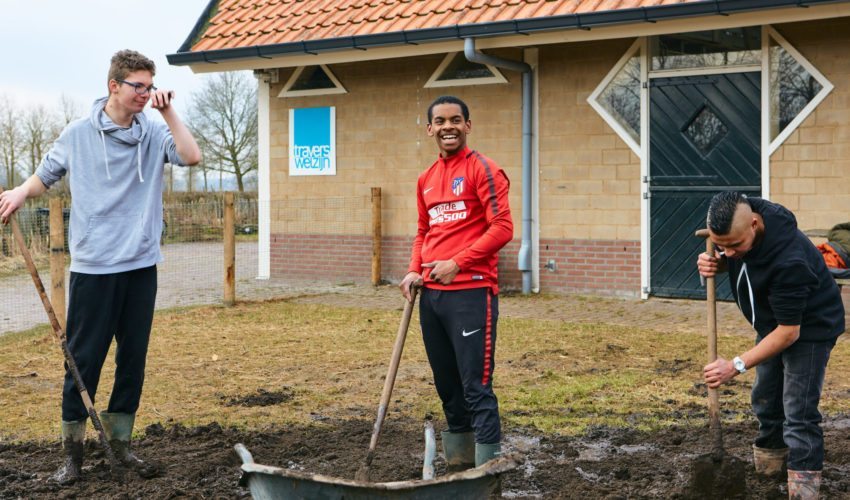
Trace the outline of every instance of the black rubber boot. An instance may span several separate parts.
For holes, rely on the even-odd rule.
[[[65,460],[63,464],[50,478],[50,480],[64,486],[72,484],[81,478],[84,452],[84,442],[85,436],[86,420],[82,420],[75,422],[69,422],[63,421],[61,425],[62,437],[62,444]]]
[[[145,479],[156,477],[161,474],[161,467],[151,462],[143,460],[131,451],[131,438],[135,415],[129,414],[101,412],[100,417],[109,443],[117,459],[129,469],[134,471],[141,477]]]

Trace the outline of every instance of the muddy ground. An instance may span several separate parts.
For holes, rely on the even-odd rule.
[[[375,407],[349,407],[346,415],[316,415],[311,425],[252,430],[224,428],[215,423],[189,428],[167,421],[148,426],[134,445],[139,455],[162,465],[163,475],[146,481],[130,474],[121,483],[109,479],[108,468],[96,442],[89,440],[83,481],[63,489],[45,480],[61,463],[59,443],[0,443],[0,498],[112,498],[116,499],[219,498],[250,498],[249,491],[239,486],[240,464],[232,445],[244,442],[258,463],[353,479],[364,460],[372,430]],[[652,434],[628,429],[595,428],[578,437],[544,435],[530,429],[505,428],[504,451],[520,453],[525,463],[503,477],[502,498],[665,499],[731,498],[770,499],[788,498],[783,482],[754,476],[750,445],[757,429],[751,415],[745,415],[742,423],[730,424],[738,415],[724,415],[724,440],[726,452],[744,462],[745,482],[734,496],[720,489],[694,488],[691,482],[697,458],[711,451],[711,437],[706,427],[691,427],[689,422],[706,422],[705,408],[683,408],[674,416],[683,426]],[[530,302],[507,294],[500,305],[504,316],[543,317],[580,322],[604,322],[614,324],[644,324],[659,331],[703,330],[705,305],[698,302],[658,300],[640,302],[562,297]],[[424,443],[423,420],[400,417],[390,409],[372,466],[372,479],[379,482],[420,478]],[[824,421],[826,457],[821,498],[832,499],[850,498],[850,415],[829,415]],[[391,287],[334,295],[309,296],[296,300],[363,307],[398,307],[398,291]],[[297,387],[277,391],[253,392],[222,399],[221,405],[288,405]],[[719,304],[721,332],[749,334],[732,304]],[[444,473],[444,464],[437,460],[437,474]],[[439,436],[442,420],[433,421]]]
[[[139,454],[162,465],[162,476],[147,480],[129,474],[122,483],[110,480],[106,463],[94,440],[87,443],[87,458],[83,481],[64,489],[45,480],[60,464],[59,443],[47,445],[31,444],[0,445],[0,498],[250,498],[249,492],[238,484],[240,462],[233,450],[234,443],[244,443],[259,463],[352,479],[362,464],[371,434],[372,421],[361,419],[335,420],[318,418],[312,426],[249,432],[222,428],[216,423],[194,428],[157,423],[146,428],[144,436],[135,444]],[[778,499],[787,495],[782,482],[754,476],[748,444],[755,431],[753,422],[724,426],[724,440],[727,453],[745,462],[746,482],[737,495],[697,490],[690,484],[697,457],[711,451],[708,429],[674,428],[655,434],[619,429],[596,428],[577,438],[542,435],[515,428],[506,430],[505,449],[522,455],[525,461],[518,469],[503,476],[502,496],[508,498],[581,498],[585,499],[698,498],[727,498]],[[424,445],[423,422],[388,417],[371,470],[374,482],[420,478]],[[824,499],[850,498],[850,417],[825,421],[827,453],[822,492]],[[444,472],[444,464],[438,459],[437,472]]]

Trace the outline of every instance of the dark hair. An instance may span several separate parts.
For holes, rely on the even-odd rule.
[[[718,235],[725,235],[730,232],[734,216],[739,204],[749,204],[746,195],[733,191],[725,191],[714,195],[710,202],[706,222],[710,231]]]
[[[433,117],[433,108],[438,105],[443,104],[455,104],[460,106],[465,121],[469,121],[469,109],[465,102],[455,96],[445,95],[437,98],[432,102],[428,108],[427,115],[429,125]]]

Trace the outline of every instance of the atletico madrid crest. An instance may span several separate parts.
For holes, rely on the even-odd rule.
[[[452,192],[458,197],[463,191],[464,186],[463,182],[465,177],[458,177],[453,179],[452,184]]]

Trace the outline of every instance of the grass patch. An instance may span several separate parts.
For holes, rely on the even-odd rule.
[[[146,385],[137,421],[139,430],[154,422],[196,425],[216,421],[223,425],[257,429],[275,425],[317,423],[326,417],[374,419],[402,309],[376,310],[278,301],[240,303],[231,308],[209,306],[157,311],[148,358]],[[676,332],[667,333],[605,324],[574,324],[557,321],[501,317],[497,341],[495,387],[506,424],[528,426],[547,433],[578,434],[592,426],[604,425],[656,430],[672,424],[705,424],[706,401],[700,373],[706,356],[704,335]],[[58,436],[63,359],[48,327],[41,327],[0,338],[0,441],[54,439]],[[402,414],[421,420],[428,413],[443,418],[422,344],[417,318],[413,318],[387,418]],[[840,344],[833,352],[821,407],[825,413],[845,411],[850,384],[842,375],[850,366],[850,355]],[[750,371],[721,392],[724,419],[750,419],[749,391],[754,375]],[[110,352],[95,403],[99,410],[106,409],[114,368]],[[751,338],[721,337],[720,353],[740,352],[752,344]],[[281,397],[270,404],[233,404],[271,395]]]

